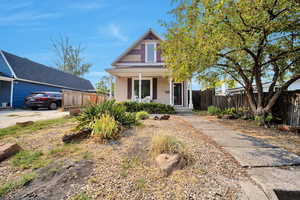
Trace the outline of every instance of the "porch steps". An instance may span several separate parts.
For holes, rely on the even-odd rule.
[[[178,107],[176,106],[174,107],[176,112],[179,113],[192,113],[192,109],[187,107]]]

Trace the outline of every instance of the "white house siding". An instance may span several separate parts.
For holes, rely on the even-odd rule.
[[[128,100],[127,97],[127,78],[125,77],[116,77],[115,93],[115,97],[116,101],[118,101],[119,102]]]
[[[169,104],[170,101],[169,96],[169,80],[167,78],[159,77],[157,83],[157,99],[153,101],[156,102],[165,104]]]

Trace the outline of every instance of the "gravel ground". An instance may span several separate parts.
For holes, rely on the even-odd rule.
[[[243,194],[239,185],[239,181],[250,180],[245,172],[230,155],[225,152],[216,144],[207,137],[198,132],[175,116],[172,116],[170,120],[164,121],[147,120],[141,125],[133,129],[125,131],[124,136],[117,142],[110,144],[102,144],[96,143],[91,139],[82,141],[78,144],[72,144],[75,150],[56,157],[50,158],[55,160],[64,159],[70,159],[77,160],[88,157],[93,161],[93,169],[85,184],[74,186],[72,191],[66,191],[65,199],[77,193],[84,192],[93,199],[162,199],[166,200],[185,199],[242,199]],[[151,139],[155,134],[164,134],[174,136],[185,144],[188,148],[189,155],[193,158],[193,162],[188,166],[182,170],[175,171],[168,177],[162,177],[149,155],[149,146]],[[70,132],[75,124],[67,124],[63,126],[51,129],[42,130],[30,135],[27,134],[16,139],[27,149],[32,149],[41,150],[45,152],[62,145],[60,138],[65,132]],[[9,160],[0,164],[0,183],[17,177],[24,172],[12,168]],[[6,138],[6,140],[16,140],[13,138]]]

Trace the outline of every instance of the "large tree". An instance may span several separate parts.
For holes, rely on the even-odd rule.
[[[97,93],[102,94],[109,94],[111,89],[112,89],[112,95],[114,92],[114,82],[112,81],[112,77],[110,76],[102,76],[98,82],[96,84],[96,89]]]
[[[53,49],[57,57],[55,61],[55,63],[56,67],[65,72],[66,72],[70,73],[74,75],[81,76],[87,73],[92,65],[88,63],[84,63],[83,53],[84,49],[81,45],[76,46],[71,44],[69,38],[65,36],[63,36],[58,40],[52,40],[52,43]]]
[[[167,29],[166,40],[162,45],[163,54],[168,67],[171,71],[176,79],[184,80],[193,76],[197,76],[199,80],[204,80],[212,85],[221,80],[235,81],[243,87],[248,98],[250,107],[254,114],[263,118],[270,112],[272,107],[282,92],[288,88],[295,81],[300,78],[300,22],[300,6],[299,1],[293,0],[176,0],[176,8],[171,12],[175,15],[174,21],[165,24]],[[268,89],[268,95],[263,95],[263,85],[267,82],[271,83]]]

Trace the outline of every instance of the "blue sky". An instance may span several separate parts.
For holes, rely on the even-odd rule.
[[[171,0],[48,0],[44,1],[38,0],[1,0],[0,9],[0,49],[10,52],[19,56],[25,57],[49,66],[54,66],[55,55],[51,46],[51,39],[58,39],[61,35],[68,36],[73,44],[80,44],[85,47],[84,57],[86,62],[94,64],[88,74],[84,76],[95,84],[100,77],[105,74],[104,69],[109,68],[112,61],[145,32],[151,27],[160,35],[162,36],[165,30],[160,24],[160,20],[169,21],[171,17],[168,13],[173,7]]]

